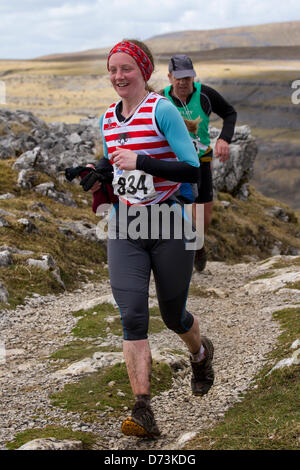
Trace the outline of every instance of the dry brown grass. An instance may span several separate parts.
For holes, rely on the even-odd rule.
[[[20,109],[31,111],[47,122],[59,121],[70,123],[77,123],[82,118],[90,114],[100,116],[109,105],[118,98],[110,83],[106,67],[106,60],[101,60],[56,62],[30,61],[0,61],[0,78],[6,83],[6,108],[13,110]],[[215,62],[195,60],[194,65],[198,77],[216,79],[253,79],[257,77],[272,80],[290,80],[300,75],[300,61],[269,61],[263,60],[233,61],[219,60]],[[158,91],[168,84],[167,71],[167,63],[158,61],[153,75],[149,84]]]

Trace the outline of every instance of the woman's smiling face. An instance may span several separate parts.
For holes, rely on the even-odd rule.
[[[141,92],[145,90],[145,82],[141,72],[135,60],[129,54],[120,52],[112,55],[109,60],[109,67],[110,79],[113,86],[116,91],[121,98],[130,99],[137,95]]]

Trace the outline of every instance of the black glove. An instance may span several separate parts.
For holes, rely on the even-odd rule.
[[[80,183],[84,191],[89,191],[92,187],[97,181],[102,182],[103,182],[103,175],[93,170],[83,177]]]

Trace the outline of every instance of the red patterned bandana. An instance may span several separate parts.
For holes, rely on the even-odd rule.
[[[109,71],[109,60],[111,56],[115,53],[126,53],[132,56],[135,60],[140,69],[145,81],[149,80],[153,71],[153,67],[151,62],[145,52],[135,44],[131,42],[127,41],[122,41],[114,46],[111,50],[108,56],[107,63],[107,67]]]

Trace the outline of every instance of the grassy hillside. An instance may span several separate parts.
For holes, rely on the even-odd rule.
[[[77,221],[88,225],[97,224],[99,219],[92,213],[90,195],[83,193],[80,186],[63,182],[60,177],[51,177],[41,173],[36,173],[35,185],[48,181],[53,181],[58,191],[70,191],[78,207],[68,207],[31,190],[20,189],[17,185],[17,171],[12,170],[13,160],[0,160],[0,181],[1,193],[11,192],[15,198],[0,201],[0,217],[8,223],[0,227],[1,245],[33,252],[29,254],[12,253],[12,263],[6,267],[0,267],[0,280],[9,292],[9,303],[12,308],[23,301],[25,297],[34,293],[42,294],[63,292],[63,288],[53,277],[50,270],[46,272],[36,267],[28,266],[28,258],[40,259],[45,254],[51,254],[60,270],[61,277],[67,289],[75,289],[82,281],[97,280],[108,277],[106,265],[106,248],[102,242],[87,240],[78,235],[72,228],[66,230],[67,223]],[[208,233],[206,243],[210,260],[221,260],[230,263],[270,257],[275,246],[283,254],[295,254],[295,250],[300,250],[300,227],[297,215],[286,206],[263,196],[251,187],[251,195],[248,202],[243,202],[221,192],[215,204],[212,223]],[[286,214],[286,222],[268,214],[273,206],[281,206]],[[35,228],[31,233],[18,221],[25,216],[34,224]],[[35,205],[42,203],[45,207]],[[6,306],[0,303],[0,308]]]
[[[91,196],[83,193],[81,187],[74,184],[62,183],[57,178],[51,178],[41,173],[36,173],[36,184],[52,180],[59,191],[70,191],[77,204],[77,208],[66,206],[33,191],[20,189],[17,185],[18,172],[11,169],[14,160],[0,160],[0,182],[1,194],[9,193],[13,194],[15,198],[0,201],[0,219],[7,221],[7,226],[0,225],[1,247],[8,247],[31,252],[31,254],[12,253],[12,264],[6,267],[0,267],[0,279],[9,293],[9,305],[13,307],[23,302],[24,298],[34,293],[43,295],[63,292],[63,287],[52,275],[50,270],[46,272],[41,269],[28,265],[27,259],[39,259],[46,254],[51,254],[60,270],[61,278],[67,290],[73,290],[82,282],[96,279],[107,278],[106,259],[106,249],[102,243],[84,239],[71,230],[61,230],[68,222],[77,221],[87,224],[96,224],[99,220],[90,210]],[[23,218],[28,218],[34,225],[35,229],[31,233],[18,220]],[[8,304],[0,303],[0,309]]]
[[[218,200],[214,204],[214,210],[211,224],[206,237],[206,245],[209,250],[209,259],[233,262],[257,260],[266,258],[279,250],[281,254],[295,254],[300,248],[300,233],[299,216],[286,205],[275,200],[264,196],[251,186],[249,200],[245,203],[225,193],[218,193]],[[287,218],[285,222],[271,215],[273,206],[280,207],[286,212]]]

